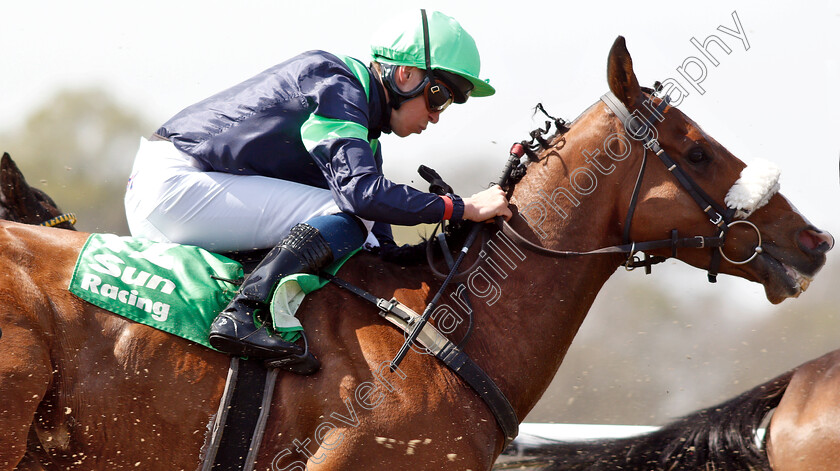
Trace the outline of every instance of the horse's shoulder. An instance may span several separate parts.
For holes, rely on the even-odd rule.
[[[424,300],[428,294],[430,284],[436,283],[431,272],[425,264],[412,266],[404,266],[383,260],[377,254],[361,251],[347,262],[337,274],[341,278],[362,288],[369,291],[376,296],[388,299],[395,296],[401,301],[408,304],[408,300],[401,299],[408,297],[412,300]]]

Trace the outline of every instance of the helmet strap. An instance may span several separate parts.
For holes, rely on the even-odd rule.
[[[381,64],[382,68],[382,80],[389,96],[389,104],[391,108],[395,110],[399,109],[402,103],[421,94],[427,82],[434,86],[437,82],[432,73],[430,51],[430,46],[427,15],[425,9],[421,9],[424,40],[425,70],[427,78],[416,88],[406,93],[401,91],[396,82],[395,75],[398,66],[393,64]]]
[[[425,70],[429,83],[435,87],[436,81],[432,73],[430,53],[430,45],[428,25],[427,15],[425,9],[421,9],[422,23],[423,28],[424,44],[425,66]]]

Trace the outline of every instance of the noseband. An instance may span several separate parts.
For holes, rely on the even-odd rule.
[[[715,282],[722,258],[735,265],[747,264],[763,251],[760,230],[751,222],[745,220],[750,213],[767,202],[778,189],[778,170],[769,180],[769,184],[762,188],[762,192],[751,205],[739,201],[737,197],[732,197],[745,175],[735,183],[726,198],[727,207],[723,207],[708,195],[665,151],[658,142],[653,124],[655,116],[646,119],[636,114],[630,114],[624,104],[610,91],[600,98],[619,119],[627,132],[634,140],[642,142],[644,149],[642,161],[626,216],[622,244],[585,252],[553,250],[534,244],[523,237],[501,218],[497,218],[497,223],[505,234],[520,245],[536,253],[557,258],[585,255],[627,253],[628,257],[624,265],[627,270],[644,267],[647,273],[651,273],[651,266],[677,256],[677,248],[708,248],[712,250],[708,276],[709,282]],[[630,229],[646,167],[648,150],[655,154],[706,215],[710,223],[716,227],[719,235],[710,237],[703,236],[679,237],[677,229],[673,229],[669,239],[640,242],[630,241]],[[729,229],[738,224],[746,224],[756,232],[757,244],[752,254],[744,260],[733,260],[722,251]],[[646,251],[670,247],[671,257],[648,256]],[[655,113],[661,116],[669,101],[666,96],[655,109]],[[504,186],[510,193],[515,182],[507,181]],[[511,155],[518,153],[522,157],[522,146],[517,153],[515,145]],[[520,164],[518,173],[523,173],[524,164]],[[637,253],[643,253],[644,259],[638,258]],[[744,219],[735,220],[736,216]]]

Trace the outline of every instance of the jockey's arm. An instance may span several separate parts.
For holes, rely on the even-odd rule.
[[[328,185],[339,208],[366,220],[402,225],[414,225],[422,223],[435,223],[443,220],[447,211],[445,198],[434,194],[420,191],[410,186],[393,182],[384,177],[376,164],[376,160],[368,143],[364,139],[335,137],[321,140],[310,151],[327,179]],[[450,194],[446,196],[453,203],[449,220],[458,221],[463,219],[464,209],[464,202],[458,195]]]

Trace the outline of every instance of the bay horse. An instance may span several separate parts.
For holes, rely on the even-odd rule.
[[[548,471],[603,470],[696,471],[713,469],[717,471],[824,471],[837,470],[840,462],[840,348],[803,364],[728,401],[687,415],[653,432],[627,438],[578,441],[560,441],[538,445],[525,452],[530,458],[497,465],[495,469],[522,469]],[[762,439],[757,441],[756,432],[764,423],[768,424]]]
[[[607,70],[609,89],[629,111],[639,111],[652,102],[665,118],[655,126],[660,146],[677,161],[672,168],[651,164],[637,186],[635,175],[649,151],[638,143],[631,145],[622,121],[600,100],[583,112],[565,132],[554,137],[511,191],[511,205],[520,211],[538,204],[547,210],[538,223],[515,216],[509,225],[533,245],[516,242],[515,255],[501,257],[497,251],[469,255],[465,267],[479,259],[480,282],[469,283],[475,324],[464,350],[501,389],[519,418],[527,415],[550,383],[600,288],[628,258],[621,252],[569,257],[546,256],[549,250],[588,250],[622,243],[625,226],[632,241],[658,240],[677,232],[704,243],[720,231],[671,173],[677,165],[718,206],[746,166],[680,111],[640,88],[623,37],[618,38],[609,52]],[[73,296],[66,290],[75,261],[88,234],[0,221],[0,260],[5,274],[0,280],[0,396],[4,399],[0,421],[0,469],[13,469],[27,452],[47,469],[194,469],[199,466],[209,427],[222,395],[229,357],[101,310]],[[288,470],[387,469],[447,470],[489,470],[506,440],[489,409],[476,393],[428,354],[409,353],[393,374],[387,369],[406,337],[379,319],[374,307],[331,284],[303,301],[299,315],[323,367],[313,376],[281,375],[276,382],[268,422],[254,469]],[[798,295],[824,263],[833,240],[804,219],[783,196],[775,192],[749,219],[764,241],[757,244],[755,232],[744,224],[731,227],[725,248],[730,257],[753,257],[744,264],[721,263],[719,272],[761,283],[773,304]],[[385,299],[392,296],[419,313],[440,285],[426,266],[384,265],[370,253],[352,258],[339,275]],[[675,257],[695,267],[709,267],[717,250],[697,244],[690,247],[651,249],[653,256]],[[597,149],[622,159],[593,161]],[[469,327],[458,322],[452,338],[464,337]],[[632,226],[623,217],[633,202]],[[577,177],[584,174],[593,179],[589,184]],[[497,249],[511,241],[498,239]]]

